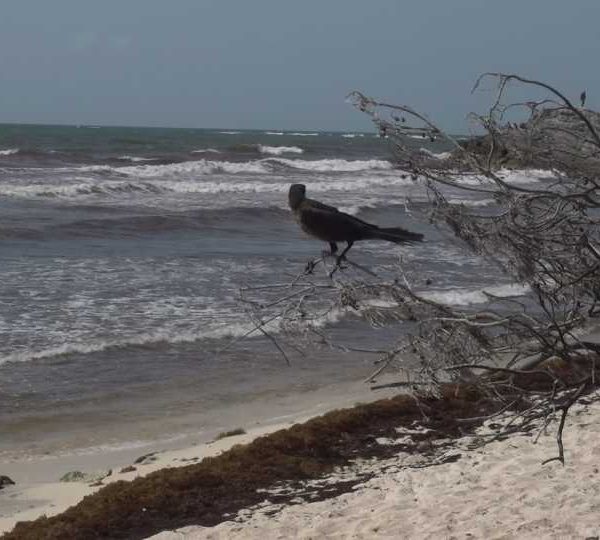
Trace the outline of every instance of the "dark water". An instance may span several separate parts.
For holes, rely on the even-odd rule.
[[[93,434],[99,426],[125,427],[115,439],[148,437],[141,427],[147,421],[162,422],[162,432],[178,431],[174,418],[198,410],[218,409],[221,404],[257,400],[266,392],[298,392],[327,383],[360,377],[368,372],[371,358],[326,350],[296,358],[288,368],[268,340],[255,338],[242,341],[221,355],[214,354],[233,338],[248,332],[249,320],[236,298],[240,287],[276,282],[298,273],[309,259],[319,254],[323,245],[302,235],[287,209],[287,189],[292,182],[306,183],[310,195],[382,225],[400,225],[425,234],[428,242],[409,248],[383,243],[360,244],[353,249],[353,261],[392,270],[401,255],[404,270],[424,283],[431,278],[430,295],[461,304],[481,302],[483,287],[508,285],[489,265],[468,254],[444,232],[433,229],[418,208],[426,204],[424,189],[393,168],[387,143],[371,134],[268,132],[213,130],[31,126],[0,126],[0,451],[43,451],[44,442],[60,435],[64,447],[100,444]],[[328,323],[342,338],[379,346],[393,338],[393,332],[368,332],[350,316],[341,315]],[[490,202],[457,192],[456,201],[484,207]],[[69,432],[79,430],[78,440],[69,441]],[[439,153],[445,149],[428,143],[428,149]],[[406,214],[406,203],[410,198],[412,213]]]

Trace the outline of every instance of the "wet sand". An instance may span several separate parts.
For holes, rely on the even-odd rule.
[[[74,454],[53,454],[0,461],[0,475],[8,475],[17,484],[0,490],[0,533],[8,531],[19,521],[29,521],[44,515],[49,516],[58,514],[108,483],[120,480],[131,480],[164,467],[176,467],[198,462],[204,457],[218,454],[236,444],[248,442],[257,437],[308,419],[335,408],[350,407],[359,402],[372,401],[398,393],[393,389],[371,390],[367,384],[357,381],[326,386],[316,390],[287,395],[271,396],[262,401],[256,401],[249,405],[241,404],[213,411],[214,423],[220,427],[209,430],[200,430],[195,434],[165,440],[149,441],[127,447],[116,447],[96,448]],[[110,469],[111,474],[102,479],[102,485],[92,486],[93,482],[60,482],[60,477],[69,472],[76,471],[99,476],[105,475]],[[228,437],[215,441],[219,433],[242,428],[246,434]],[[140,456],[152,454],[143,464],[133,464]],[[125,473],[118,472],[127,466],[134,466],[137,470]],[[398,380],[390,377],[389,381]]]

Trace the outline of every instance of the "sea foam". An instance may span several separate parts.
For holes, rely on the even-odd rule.
[[[218,150],[213,148],[204,148],[206,149],[201,149],[193,150],[189,153],[195,154],[196,153],[222,153]]]
[[[279,165],[304,171],[323,172],[353,172],[373,170],[389,170],[393,168],[393,164],[385,160],[356,160],[334,159],[307,160],[272,157],[257,160],[238,162],[207,160],[205,159],[160,165],[143,165],[119,167],[95,166],[88,166],[75,169],[79,171],[102,172],[112,172],[122,175],[129,175],[137,177],[152,177],[197,174],[202,175],[217,173],[239,174],[244,173],[268,173],[273,171],[273,166]],[[299,153],[302,149],[295,147],[277,147],[265,146],[266,152],[282,153],[286,152]]]
[[[515,297],[522,296],[529,293],[530,287],[519,284],[503,284],[505,285],[492,286],[479,289],[456,288],[445,290],[433,291],[422,293],[422,296],[428,299],[439,303],[458,306],[462,306],[487,303],[490,299],[485,293],[501,297]]]
[[[198,161],[189,161],[185,162],[161,165],[147,165],[117,168],[116,172],[137,177],[154,177],[196,174],[203,175],[214,173],[227,173],[231,174],[248,173],[265,173],[270,172],[261,161],[241,162],[213,161],[203,159]]]
[[[68,355],[85,355],[110,350],[122,349],[142,346],[147,347],[165,344],[173,344],[192,343],[199,340],[212,338],[217,339],[238,337],[246,334],[255,326],[251,324],[234,322],[221,325],[211,329],[179,331],[158,330],[119,340],[95,340],[83,342],[70,343],[38,350],[29,350],[0,356],[0,364],[41,360]]]
[[[305,151],[303,149],[295,146],[288,147],[286,146],[274,146],[258,145],[259,152],[263,154],[274,155],[278,156],[286,153],[291,154],[301,154]]]
[[[154,194],[171,192],[176,193],[204,193],[208,194],[231,193],[287,193],[290,182],[274,182],[246,179],[242,182],[234,181],[190,178],[180,178],[172,170],[170,174],[159,173],[153,168],[138,176],[137,182],[133,177],[129,180],[106,180],[100,181],[81,178],[79,182],[56,185],[37,183],[24,185],[0,184],[0,195],[28,198],[35,197],[48,197],[71,198],[86,196],[119,196],[129,193],[143,193]],[[389,175],[384,176],[370,175],[354,177],[347,176],[307,182],[308,189],[312,192],[345,191],[359,191],[372,188],[410,185],[411,180]]]
[[[306,160],[293,160],[281,158],[272,160],[273,162],[278,163],[301,170],[320,172],[353,172],[371,170],[389,170],[393,168],[393,164],[385,160],[355,160],[333,159],[326,159],[310,161]]]
[[[136,162],[154,161],[157,158],[151,158],[134,156],[124,155],[123,156],[119,156],[117,159],[125,161]]]

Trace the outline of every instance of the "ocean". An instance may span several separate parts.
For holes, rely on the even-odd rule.
[[[373,133],[269,131],[0,125],[0,459],[140,444],[160,437],[172,439],[221,427],[219,412],[233,405],[250,410],[254,404],[271,399],[275,418],[277,398],[318,389],[330,384],[364,378],[373,370],[374,356],[308,344],[304,355],[291,353],[289,367],[271,341],[260,334],[239,340],[252,326],[238,297],[240,288],[288,281],[327,246],[302,234],[286,206],[289,184],[306,183],[308,195],[382,226],[402,226],[425,235],[426,242],[408,247],[382,242],[357,243],[349,254],[352,261],[393,275],[399,262],[405,275],[433,298],[462,306],[485,302],[483,291],[518,293],[523,291],[491,264],[468,252],[449,232],[431,225],[427,218],[427,195],[424,187],[394,167],[389,144]],[[357,314],[343,312],[323,323],[340,341],[381,348],[394,341],[403,327],[375,328],[361,323]],[[453,201],[487,210],[494,203],[475,193],[448,192]],[[510,182],[537,182],[538,178],[522,171],[510,171]],[[437,154],[448,150],[439,143],[415,139],[415,144]]]

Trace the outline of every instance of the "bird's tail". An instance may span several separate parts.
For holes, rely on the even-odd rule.
[[[422,234],[409,231],[399,227],[393,228],[378,228],[370,233],[370,237],[374,239],[379,239],[393,242],[398,244],[405,243],[421,242],[424,238]]]

